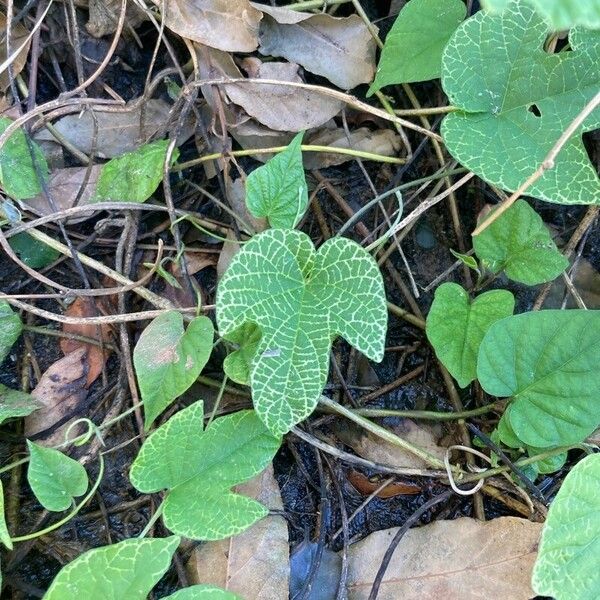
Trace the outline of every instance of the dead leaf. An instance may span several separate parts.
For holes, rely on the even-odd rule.
[[[503,517],[486,522],[468,518],[461,518],[451,521],[437,521],[429,525],[409,530],[400,542],[388,567],[377,600],[438,600],[442,599],[485,600],[496,598],[504,600],[526,600],[535,596],[530,585],[531,573],[536,556],[542,524],[513,517]],[[348,600],[360,600],[367,599],[384,554],[397,531],[393,528],[374,533],[349,548]]]
[[[265,126],[253,119],[250,119],[240,124],[229,128],[229,132],[234,139],[238,142],[243,149],[259,149],[284,146],[287,146],[292,139],[294,134],[290,132],[275,131]],[[252,155],[253,158],[264,163],[274,156],[274,153],[263,153]]]
[[[66,355],[82,348],[86,350],[89,370],[85,387],[88,388],[99,376],[110,353],[109,349],[105,347],[103,351],[101,346],[67,338],[61,338],[60,343],[61,350]],[[112,329],[110,325],[79,324],[79,325],[64,323],[62,332],[95,339],[106,344],[110,342],[112,335]],[[100,316],[102,312],[93,298],[85,297],[77,297],[64,313],[67,317],[84,318]]]
[[[227,240],[223,245],[217,264],[217,276],[219,282],[227,270],[233,258],[240,249],[240,245],[231,229],[227,234],[226,238]]]
[[[302,65],[306,70],[326,78],[341,89],[351,89],[360,84],[372,82],[376,67],[376,43],[362,19],[357,14],[346,17],[334,17],[325,13],[316,14],[306,13],[254,3],[253,6],[262,10],[265,14],[261,23],[259,36],[260,42],[259,52],[267,56],[282,57],[291,62]]]
[[[41,434],[46,431],[51,430],[40,443],[50,446],[64,441],[64,432],[68,422],[62,423],[63,419],[74,413],[87,396],[86,386],[89,369],[86,348],[81,348],[70,353],[50,366],[41,378],[31,395],[39,401],[42,407],[25,418],[25,437],[30,438]]]
[[[89,17],[85,27],[89,34],[97,38],[100,38],[116,32],[122,4],[121,0],[89,0]],[[133,2],[127,2],[125,21],[126,27],[135,28],[148,19],[146,13]]]
[[[248,226],[243,229],[250,229],[247,233],[252,234],[264,231],[268,226],[266,218],[258,218],[253,216],[249,211],[246,202],[245,186],[244,181],[240,178],[233,180],[228,175],[224,177],[225,183],[225,190],[229,204],[232,209]],[[235,237],[231,238],[235,243],[237,241]]]
[[[289,589],[289,554],[287,524],[281,516],[268,516],[238,535],[223,541],[209,542],[195,549],[187,565],[191,584],[212,584],[238,594],[246,600],[277,600],[288,597]],[[272,465],[259,476],[236,488],[238,492],[253,497],[272,509],[283,509],[279,488],[274,478]]]
[[[351,485],[362,495],[369,496],[374,492],[382,485],[382,481],[373,481],[363,474],[358,471],[351,469],[346,476]],[[399,495],[411,495],[418,494],[423,490],[420,486],[410,483],[392,482],[375,495],[380,498],[388,498],[395,497]]]
[[[388,129],[372,131],[364,126],[351,132],[349,137],[342,128],[320,130],[306,139],[307,144],[350,149],[378,154],[385,156],[396,156],[402,145],[400,136],[395,132]],[[341,164],[354,159],[352,156],[335,153],[312,152],[314,153],[304,153],[303,160],[306,170],[319,169]]]
[[[30,32],[20,23],[11,26],[11,34],[10,45],[11,49],[10,56],[25,42]],[[12,63],[13,75],[15,77],[20,73],[26,64],[30,46],[30,40],[18,54]],[[6,27],[7,22],[5,14],[0,13],[0,30],[2,34],[0,37],[0,64],[7,60]],[[9,87],[10,83],[7,68],[0,75],[0,90],[4,91]]]
[[[342,559],[338,554],[325,547],[322,551],[321,558],[307,600],[331,600],[336,597],[339,585],[342,567]],[[319,547],[318,543],[303,540],[294,550],[290,558],[290,600],[296,600],[303,597],[304,588]]]
[[[185,38],[220,50],[232,52],[251,52],[257,49],[258,43],[258,29],[262,14],[259,10],[253,8],[248,0],[170,0],[164,3],[154,0],[158,5],[164,7],[163,19],[168,28]]]
[[[600,274],[589,261],[583,258],[578,259],[575,271],[571,277],[573,285],[579,293],[585,305],[589,309],[596,309],[600,308]],[[563,278],[559,277],[553,283],[547,299],[544,304],[544,308],[560,308],[566,291],[566,285]],[[571,294],[568,294],[567,308],[577,308],[577,304]]]

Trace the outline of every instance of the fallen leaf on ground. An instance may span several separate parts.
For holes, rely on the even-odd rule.
[[[362,83],[370,83],[375,75],[375,63],[376,43],[361,17],[354,15],[347,17],[334,17],[326,13],[314,14],[252,3],[265,14],[260,25],[260,53],[267,56],[282,57],[289,61],[302,65],[306,70],[326,78],[341,89],[351,89]]]
[[[64,441],[64,432],[70,419],[68,417],[73,414],[87,396],[86,386],[89,368],[86,348],[80,348],[52,364],[42,376],[31,395],[39,401],[41,408],[25,418],[25,437],[30,438],[48,431],[47,435],[43,435],[39,443],[46,446],[50,446]]]
[[[225,540],[203,544],[195,549],[187,565],[191,584],[212,584],[238,594],[246,600],[274,600],[288,597],[289,576],[288,543],[287,524],[281,516],[267,516],[241,534]],[[248,482],[236,487],[236,491],[259,501],[271,509],[283,509],[279,488],[274,478],[272,467],[268,467],[262,474]]]
[[[243,149],[259,149],[286,146],[293,138],[293,132],[275,131],[265,126],[253,119],[250,119],[238,125],[230,127],[229,132],[234,139],[238,142]],[[253,158],[264,163],[274,156],[274,153],[265,153],[261,154],[252,155]]]
[[[87,352],[88,371],[86,385],[87,389],[98,378],[110,353],[106,346],[103,351],[101,346],[68,338],[60,338],[60,348],[65,355],[82,348]],[[112,339],[112,327],[108,324],[103,325],[87,324],[74,324],[64,323],[62,332],[95,339],[106,344]],[[88,297],[77,297],[65,312],[65,316],[77,318],[85,318],[101,316],[103,314],[95,300]]]
[[[116,32],[122,5],[121,0],[89,0],[89,17],[85,27],[90,35],[99,38]],[[133,2],[128,2],[126,7],[125,28],[135,28],[148,19],[146,13]]]
[[[487,600],[495,597],[504,600],[526,600],[534,596],[530,582],[542,525],[514,517],[501,517],[485,523],[468,517],[450,521],[437,521],[429,525],[409,530],[401,540],[391,559],[379,591],[378,600],[438,600],[442,598],[468,600]],[[348,600],[366,600],[384,555],[398,529],[394,528],[373,533],[349,548]]]
[[[230,230],[227,234],[226,239],[221,250],[217,264],[217,277],[219,282],[227,270],[231,261],[240,249],[240,245],[233,232]]]
[[[351,469],[346,476],[351,485],[363,496],[369,496],[374,492],[382,485],[382,481],[373,481],[363,474],[358,471]],[[383,498],[391,498],[400,495],[411,495],[418,494],[423,490],[420,486],[410,483],[392,482],[376,494],[376,497]]]
[[[340,579],[342,566],[342,559],[338,554],[325,547],[322,551],[321,559],[314,577],[310,593],[306,600],[331,600],[336,597]],[[303,598],[304,588],[318,550],[318,544],[305,540],[296,547],[290,558],[290,600],[296,600]]]
[[[258,29],[262,15],[260,11],[252,7],[248,0],[170,0],[162,4],[165,11],[162,16],[167,27],[183,37],[202,44],[225,51],[236,52],[252,52],[258,47]]]
[[[29,31],[20,23],[12,25],[11,29],[10,48],[10,55],[21,47],[29,35]],[[15,78],[22,70],[26,64],[30,46],[30,40],[12,61],[13,75]],[[0,63],[2,63],[7,59],[6,28],[7,19],[5,14],[0,13],[0,30],[1,34],[0,51]],[[0,73],[0,90],[4,91],[9,87],[10,83],[7,68]]]
[[[571,279],[574,286],[578,292],[585,305],[589,309],[600,309],[600,274],[589,261],[583,258],[579,258],[574,273],[571,273]],[[553,283],[547,299],[544,304],[544,308],[560,308],[566,291],[566,285],[563,277],[558,277]],[[567,308],[577,308],[577,305],[572,295],[568,294]]]

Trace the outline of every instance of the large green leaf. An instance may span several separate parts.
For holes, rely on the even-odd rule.
[[[270,433],[253,411],[242,411],[217,419],[203,432],[203,402],[198,402],[177,413],[149,437],[142,447],[131,468],[130,477],[132,484],[140,491],[146,493],[168,490],[163,509],[164,524],[173,532],[192,539],[211,540],[221,539],[241,532],[268,513],[263,505],[250,498],[233,493],[230,488],[260,473],[270,462],[279,448],[281,440]]]
[[[536,170],[566,128],[598,91],[600,84],[600,32],[572,29],[569,39],[573,51],[547,54],[543,48],[548,26],[531,8],[523,4],[511,3],[502,16],[480,12],[459,26],[443,53],[442,82],[451,103],[460,109],[446,116],[442,126],[442,135],[449,151],[461,163],[492,184],[514,191]],[[569,204],[585,204],[600,203],[600,180],[586,152],[580,134],[600,127],[600,109],[597,109],[566,143],[555,161],[555,166],[529,188],[528,193],[548,201]]]
[[[426,334],[439,359],[462,387],[466,387],[476,376],[477,355],[481,341],[489,327],[496,321],[512,314],[514,309],[514,296],[507,290],[495,290],[481,294],[471,301],[467,292],[457,283],[444,283],[436,289],[434,301],[427,317]]]
[[[32,159],[26,137],[22,129],[18,129],[7,141],[0,150],[0,181],[5,193],[13,199],[20,200],[34,197],[42,191],[40,180]],[[35,163],[39,169],[39,173],[45,181],[48,177],[48,166],[43,153],[37,144],[31,141]],[[13,121],[5,117],[0,117],[0,135],[4,132]]]
[[[534,285],[553,280],[568,267],[568,260],[560,253],[552,239],[549,231],[539,215],[523,200],[519,200],[480,234],[473,237],[473,246],[476,254],[494,274],[504,270],[510,279],[529,285]]]
[[[0,383],[0,424],[4,423],[7,419],[27,416],[40,407],[39,401],[29,394],[16,390],[11,389]]]
[[[532,576],[533,589],[539,595],[550,596],[557,600],[597,600],[600,596],[600,570],[597,565],[600,554],[600,455],[596,454],[585,458],[576,465],[567,476],[551,506],[543,530],[537,559]]]
[[[142,203],[154,193],[163,178],[163,169],[169,142],[169,140],[161,140],[144,145],[132,152],[126,153],[107,162],[102,168],[98,179],[95,198],[96,201],[114,201]],[[176,161],[179,155],[179,151],[175,149],[172,156],[171,164]]]
[[[521,0],[533,6],[536,10],[546,21],[553,30],[556,31],[568,29],[575,25],[581,25],[588,28],[600,28],[600,0]],[[483,0],[482,4],[491,11],[503,11],[509,3],[509,0]]]
[[[12,346],[20,336],[22,329],[22,325],[19,316],[13,312],[9,304],[4,300],[0,300],[0,363],[2,363],[10,351]]]
[[[181,539],[175,535],[167,538],[145,539],[128,539],[118,543],[89,550],[64,567],[54,579],[42,600],[145,600],[151,590],[168,569],[173,555]]]
[[[27,443],[30,456],[27,475],[29,485],[41,505],[48,510],[57,512],[65,510],[71,506],[74,498],[83,495],[88,487],[88,478],[84,467],[78,462],[57,450],[40,446],[28,440]]]
[[[221,335],[227,336],[247,322],[258,324],[262,334],[251,368],[251,383],[255,408],[269,429],[275,433],[284,433],[313,411],[326,381],[332,340],[339,334],[371,359],[380,361],[383,356],[387,317],[383,280],[376,263],[367,251],[351,240],[338,237],[328,240],[316,253],[310,238],[304,233],[294,230],[272,229],[256,235],[235,255],[217,290],[217,320]]]
[[[9,550],[12,550],[13,546],[11,539],[10,534],[8,530],[5,517],[4,502],[4,498],[3,485],[0,479],[0,543],[4,544]]]
[[[58,251],[41,242],[27,233],[26,231],[13,236],[8,240],[11,247],[22,261],[30,267],[36,269],[44,268],[56,260],[61,255]]]
[[[581,442],[600,424],[600,311],[584,310],[548,310],[526,313],[502,319],[491,326],[481,344],[478,357],[477,376],[482,386],[489,394],[500,397],[512,397],[512,402],[502,419],[508,419],[510,429],[523,444],[535,448],[547,448]]]
[[[265,164],[252,171],[246,180],[246,202],[249,210],[255,218],[266,217],[272,227],[289,228],[294,228],[306,211],[308,204],[308,189],[305,178],[302,160],[301,146],[303,134],[302,132],[295,136],[286,149],[272,158]]]
[[[239,597],[231,592],[209,585],[194,585],[178,591],[162,599],[163,600],[241,600]]]
[[[144,401],[145,425],[147,430],[159,414],[175,399],[182,394],[194,383],[209,359],[211,353],[214,334],[214,328],[209,318],[203,316],[195,318],[184,331],[182,315],[176,311],[169,311],[154,319],[142,333],[134,349],[133,357],[136,374],[142,397]]]
[[[368,96],[387,85],[423,81],[440,77],[442,52],[450,37],[467,14],[465,4],[460,0],[411,0],[401,10],[385,40],[375,79],[369,90]]]

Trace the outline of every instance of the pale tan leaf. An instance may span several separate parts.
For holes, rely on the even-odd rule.
[[[240,178],[234,180],[228,175],[224,178],[225,184],[225,189],[228,202],[233,211],[240,217],[247,226],[243,226],[239,220],[237,224],[250,234],[258,233],[265,230],[268,226],[267,219],[254,217],[249,211],[245,199],[246,194],[244,181]],[[239,244],[225,244],[223,251],[226,245],[232,245],[239,249]],[[230,229],[227,236],[229,240],[232,233]],[[235,236],[230,238],[237,243]],[[216,270],[219,272],[219,265]]]
[[[89,0],[88,10],[90,15],[86,24],[86,30],[94,37],[99,38],[116,32],[122,4],[121,0]],[[126,6],[126,11],[125,22],[127,27],[135,28],[148,19],[146,13],[133,2],[128,2]]]
[[[19,49],[19,47],[25,42],[30,32],[20,23],[11,27],[11,38],[10,40],[11,54]],[[12,63],[13,72],[14,78],[20,73],[26,64],[30,46],[30,40],[18,54]],[[6,31],[6,15],[0,12],[0,30],[2,34],[0,37],[0,63],[4,63],[7,58]],[[8,72],[8,68],[0,73],[0,90],[4,91],[9,87],[10,83]]]
[[[461,518],[451,521],[437,521],[429,525],[409,530],[402,539],[392,557],[379,591],[378,600],[439,600],[443,599],[478,600],[527,600],[535,595],[531,589],[530,580],[542,525],[514,517],[504,517],[485,522],[469,518]],[[394,528],[373,533],[349,548],[348,600],[366,600],[384,555],[398,529]]]
[[[191,584],[212,584],[238,594],[246,600],[280,600],[288,597],[289,589],[289,554],[287,524],[281,516],[268,516],[241,534],[220,542],[210,542],[196,548],[187,566]],[[279,488],[273,476],[273,469],[270,467],[260,475],[248,482],[236,487],[237,491],[258,500],[271,509],[283,509]]]
[[[236,52],[252,52],[258,47],[258,28],[262,15],[260,11],[252,7],[248,0],[169,0],[163,4],[166,11],[163,17],[168,28],[183,37],[202,44],[225,51]]]
[[[302,65],[306,70],[326,78],[339,88],[351,89],[360,84],[371,82],[375,74],[376,64],[376,44],[362,19],[357,14],[346,17],[334,17],[325,13],[315,14],[300,12],[258,4],[253,5],[265,13],[260,26],[260,53],[268,56],[283,57],[289,61]]]
[[[289,132],[272,130],[253,119],[251,119],[239,125],[229,128],[230,134],[240,145],[244,149],[259,149],[275,147],[287,146],[293,138],[293,133]],[[257,160],[266,162],[275,155],[271,153],[266,154],[257,154],[252,156]]]

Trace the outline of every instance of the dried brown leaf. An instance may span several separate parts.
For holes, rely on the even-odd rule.
[[[513,517],[504,517],[485,522],[469,518],[461,518],[451,521],[437,521],[429,525],[409,530],[400,542],[388,566],[377,600],[438,600],[442,599],[483,600],[498,598],[504,600],[526,600],[534,596],[530,583],[531,573],[536,556],[542,524]],[[349,548],[348,600],[366,600],[385,552],[398,529],[394,528],[373,533]]]
[[[11,26],[11,37],[10,41],[11,55],[23,44],[30,33],[21,23]],[[30,40],[18,54],[12,63],[13,72],[14,78],[20,73],[26,64],[30,46]],[[6,29],[7,20],[5,14],[0,13],[0,30],[2,34],[0,37],[0,63],[4,62],[7,58]],[[0,90],[4,91],[9,87],[10,83],[7,68],[0,75]]]
[[[89,9],[89,17],[86,26],[86,30],[94,37],[99,38],[116,32],[122,4],[121,0],[89,0],[88,11]],[[133,2],[127,2],[125,21],[127,27],[135,28],[148,19],[146,13]]]
[[[346,476],[351,485],[362,495],[368,496],[377,491],[383,481],[373,480],[358,471],[351,469]],[[413,495],[418,494],[422,491],[422,487],[408,482],[392,482],[375,495],[380,498],[388,498],[395,497],[399,495]]]

